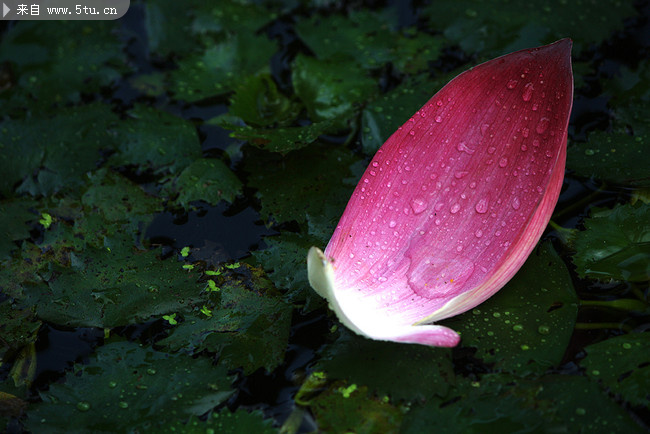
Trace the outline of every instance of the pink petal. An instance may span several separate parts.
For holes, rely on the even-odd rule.
[[[449,328],[427,324],[467,311],[493,295],[518,271],[543,233],[558,198],[564,174],[568,122],[572,104],[573,88],[570,53],[572,44],[568,38],[546,46],[518,51],[484,63],[459,75],[436,94],[379,149],[356,188],[324,253],[315,247],[310,250],[308,260],[310,285],[327,299],[341,321],[355,332],[376,339],[440,346],[455,346],[460,338]]]

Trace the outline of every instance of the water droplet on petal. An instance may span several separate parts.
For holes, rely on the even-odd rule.
[[[517,86],[518,82],[517,80],[509,80],[506,86],[507,86],[508,89],[513,89]]]
[[[484,232],[480,229],[479,229],[475,232],[475,236],[478,238],[482,237],[483,233]]]
[[[533,84],[529,82],[525,85],[523,95],[522,93],[522,97],[523,101],[528,101],[531,99],[533,91]]]
[[[412,207],[414,214],[419,214],[426,210],[427,206],[427,204],[424,199],[420,198],[421,197],[417,197],[412,200],[411,205],[411,209]]]
[[[502,167],[502,168],[507,166],[508,162],[508,158],[506,157],[502,157],[499,162],[499,166]]]
[[[462,207],[458,204],[454,204],[450,209],[450,212],[453,214],[457,213],[460,209]]]
[[[440,116],[436,116],[435,118],[435,122],[440,123],[442,122],[442,117]]]
[[[522,131],[522,135],[525,139],[526,138],[529,136],[529,131],[531,131],[527,128],[523,128]]]
[[[489,147],[488,147],[487,151],[489,154],[493,154],[496,150],[496,147],[492,146],[491,146]]]
[[[467,171],[460,171],[456,172],[455,175],[454,175],[456,179],[460,179],[466,176],[469,172]]]
[[[518,197],[514,197],[512,201],[512,206],[515,210],[519,209],[521,205],[520,200]]]
[[[544,133],[547,129],[549,125],[549,119],[545,117],[542,117],[537,125],[536,130],[537,133],[540,134]]]
[[[474,153],[475,151],[474,149],[470,149],[465,143],[466,142],[460,142],[457,147],[457,150],[461,152],[464,152],[470,155]]]
[[[482,124],[480,129],[481,135],[484,135],[487,131],[489,129],[490,125],[486,123],[485,123],[483,124]]]
[[[88,402],[83,401],[79,401],[76,406],[79,411],[85,412],[89,410],[90,410],[91,406]]]
[[[394,228],[395,227],[397,223],[395,221],[391,220],[389,223],[389,227],[392,228]]]
[[[475,205],[475,209],[477,213],[483,214],[487,212],[488,208],[488,203],[487,199],[483,198]]]

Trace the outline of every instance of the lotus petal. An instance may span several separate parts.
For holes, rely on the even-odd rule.
[[[572,104],[573,88],[570,53],[572,44],[568,38],[549,45],[518,51],[481,64],[455,77],[392,135],[377,152],[357,186],[324,253],[314,246],[308,253],[308,273],[311,286],[325,298],[342,323],[359,334],[375,339],[449,347],[457,345],[460,338],[452,329],[432,323],[469,310],[489,298],[507,283],[521,267],[543,233],[558,199],[564,175],[568,122]]]

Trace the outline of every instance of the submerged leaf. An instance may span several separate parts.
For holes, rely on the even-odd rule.
[[[570,58],[571,40],[565,39],[547,46],[519,51],[482,64],[456,77],[393,134],[376,154],[355,190],[324,254],[315,247],[308,254],[309,281],[314,289],[327,299],[341,321],[356,332],[377,339],[445,346],[455,346],[460,338],[453,330],[439,325],[423,325],[464,312],[484,301],[501,288],[519,269],[541,236],[557,201],[564,173],[568,119],[572,104],[573,86]]]

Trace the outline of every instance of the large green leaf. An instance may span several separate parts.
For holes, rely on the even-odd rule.
[[[573,257],[578,273],[583,277],[589,277],[604,280],[614,279],[640,282],[650,280],[650,204],[639,204],[635,206],[627,204],[619,205],[612,209],[593,209],[589,218],[585,220],[585,230],[575,233],[575,246],[576,252]]]
[[[427,64],[438,57],[442,44],[442,39],[425,33],[416,33],[415,28],[404,31],[398,31],[398,14],[394,10],[387,8],[377,11],[361,10],[357,11],[353,10],[346,16],[334,14],[325,16],[316,14],[300,20],[296,26],[297,33],[314,52],[319,59],[341,60],[350,63],[356,63],[366,69],[378,69],[390,62],[402,71],[413,73],[426,68]]]
[[[431,30],[442,31],[447,38],[468,53],[480,52],[484,55],[499,55],[518,49],[540,45],[570,35],[576,46],[576,51],[581,51],[593,44],[599,44],[611,35],[614,31],[624,29],[624,19],[637,15],[633,1],[608,0],[604,1],[585,0],[569,2],[565,0],[548,0],[541,3],[522,0],[503,0],[495,1],[473,0],[443,0],[425,7],[425,14],[429,17]]]
[[[166,193],[175,197],[175,202],[186,209],[190,206],[190,202],[201,200],[214,205],[223,200],[231,203],[242,190],[242,183],[223,161],[215,159],[199,158],[183,170],[176,179],[163,187]]]
[[[444,397],[454,382],[454,375],[450,349],[445,349],[370,340],[356,335],[347,330],[341,330],[339,338],[333,343],[325,347],[316,368],[325,371],[328,378],[343,379],[360,386],[367,386],[370,391],[381,396],[386,395],[394,401],[411,401],[430,398],[435,395]]]
[[[194,352],[206,350],[220,353],[220,362],[234,369],[242,367],[245,374],[250,374],[260,368],[271,371],[282,363],[289,336],[292,307],[280,298],[268,280],[258,275],[259,271],[242,265],[237,272],[222,273],[207,286],[212,295],[202,307],[202,313],[186,316],[182,322],[175,326],[169,336],[158,343],[175,351],[179,349]]]
[[[650,187],[650,175],[647,162],[645,158],[650,148],[650,102],[641,100],[626,100],[625,106],[616,109],[616,120],[613,132],[596,131],[589,134],[587,143],[575,143],[568,148],[567,167],[582,176],[588,177],[592,176],[616,185],[627,185],[643,187]]]
[[[279,222],[295,220],[302,223],[306,221],[308,215],[326,215],[334,219],[333,226],[340,215],[356,181],[351,175],[350,166],[356,160],[352,153],[344,148],[314,144],[308,148],[292,152],[284,157],[274,154],[251,152],[244,162],[244,169],[250,173],[248,185],[258,189],[257,195],[262,203],[261,214],[264,219],[272,218]]]
[[[113,164],[137,165],[144,169],[149,167],[155,170],[168,170],[174,173],[183,170],[195,159],[200,157],[200,145],[197,132],[191,122],[154,108],[142,105],[136,105],[129,113],[130,117],[125,121],[119,123],[115,131],[119,145],[119,151],[111,160]]]
[[[259,36],[252,33],[243,32],[229,36],[224,40],[206,48],[204,52],[185,58],[178,63],[179,68],[171,72],[169,77],[170,89],[176,98],[190,102],[214,96],[222,95],[234,89],[237,84],[247,75],[267,72],[269,60],[275,49],[275,44],[265,36]]]
[[[311,120],[315,122],[339,117],[347,113],[351,116],[357,105],[368,99],[377,92],[377,83],[368,76],[364,70],[352,63],[344,61],[338,62],[320,60],[302,55],[298,55],[294,62],[292,72],[293,83],[296,94],[301,100],[307,109]]]
[[[587,376],[595,380],[600,380],[612,393],[619,394],[627,401],[634,405],[649,407],[650,403],[650,365],[648,365],[648,356],[650,352],[650,333],[633,333],[612,338],[586,347],[587,357],[580,362],[585,367]]]
[[[101,158],[100,150],[113,148],[115,141],[109,130],[117,121],[117,117],[106,104],[94,103],[81,107],[73,107],[60,110],[54,116],[38,115],[19,120],[7,120],[0,124],[0,169],[4,175],[0,190],[4,194],[11,194],[15,183],[23,181],[16,191],[29,193],[33,195],[45,195],[64,190],[70,190],[79,186],[85,181],[85,174],[95,169]]]
[[[67,268],[54,265],[47,279],[48,289],[44,291],[42,286],[25,285],[25,303],[35,306],[38,317],[56,324],[72,326],[114,327],[146,321],[152,317],[174,312],[190,312],[202,303],[205,296],[200,285],[196,284],[197,276],[182,270],[181,265],[172,259],[161,262],[154,251],[140,251],[133,249],[131,239],[106,239],[104,248],[88,247],[81,251],[69,253],[71,265]]]
[[[36,202],[31,200],[20,199],[18,200],[0,202],[0,233],[0,260],[8,258],[13,250],[17,248],[14,242],[25,239],[30,238],[30,225],[27,224],[36,220],[40,217],[30,210],[36,206]]]
[[[48,391],[40,394],[44,402],[30,406],[26,426],[33,432],[69,433],[150,432],[159,432],[169,426],[186,420],[189,415],[200,416],[226,400],[233,392],[226,368],[222,366],[214,366],[209,358],[202,357],[194,358],[184,354],[169,355],[131,342],[114,342],[102,346],[86,365],[75,365],[74,371],[67,374],[62,384],[52,384]]]
[[[522,268],[509,283],[495,295],[471,311],[443,322],[461,334],[461,345],[477,347],[475,356],[487,363],[495,363],[496,368],[512,372],[543,372],[547,367],[558,365],[562,359],[570,340],[576,318],[578,301],[575,293],[570,275],[564,263],[549,243],[544,243],[533,252]]]
[[[437,432],[448,434],[456,433],[460,434],[514,432],[574,432],[607,433],[640,433],[644,431],[628,414],[605,394],[600,391],[597,385],[582,376],[560,375],[552,374],[533,379],[524,379],[505,374],[489,374],[477,381],[464,380],[446,401],[433,400],[421,406],[414,407],[406,416],[400,431],[406,434],[425,432],[432,426],[440,427]]]

